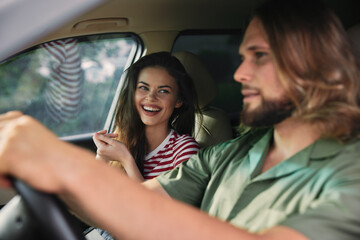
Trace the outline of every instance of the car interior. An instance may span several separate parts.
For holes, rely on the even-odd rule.
[[[263,0],[227,0],[223,1],[187,0],[178,1],[160,0],[136,0],[80,1],[69,1],[61,8],[44,0],[40,0],[30,5],[19,0],[17,12],[5,14],[0,18],[0,36],[8,35],[6,41],[15,46],[1,48],[0,63],[0,114],[12,110],[19,110],[36,118],[58,135],[60,139],[96,152],[92,137],[95,132],[105,129],[111,133],[114,129],[114,119],[119,95],[125,75],[124,71],[142,56],[159,51],[168,51],[178,58],[193,79],[202,113],[202,117],[197,116],[197,124],[194,135],[201,147],[207,147],[233,138],[238,135],[239,116],[242,106],[241,85],[233,80],[233,73],[241,62],[237,52],[243,33],[252,11]],[[360,60],[360,16],[357,0],[323,0],[340,18],[349,35],[355,54]],[[4,206],[18,193],[13,190],[0,190],[0,205]],[[0,13],[17,8],[0,4]],[[5,25],[4,16],[17,20]],[[35,17],[43,14],[51,20],[39,19]],[[27,29],[31,30],[31,34],[25,35]]]

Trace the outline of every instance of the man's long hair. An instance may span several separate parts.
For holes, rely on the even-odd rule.
[[[116,116],[115,125],[118,136],[117,140],[125,144],[133,156],[140,171],[143,176],[143,162],[148,150],[148,145],[145,133],[145,126],[142,122],[136,107],[134,99],[138,78],[141,71],[148,67],[157,67],[165,69],[169,75],[175,79],[178,86],[178,96],[182,103],[182,107],[175,108],[169,120],[169,128],[173,129],[180,134],[187,134],[192,135],[195,127],[195,113],[200,112],[196,91],[192,80],[179,60],[167,52],[160,52],[144,56],[135,63],[128,69],[123,88],[120,94]]]
[[[321,130],[323,137],[335,138],[341,141],[345,141],[358,135],[360,124],[359,96],[360,92],[360,71],[347,39],[345,31],[338,17],[330,10],[316,0],[306,1],[273,0],[266,3],[255,12],[254,16],[260,20],[265,36],[269,43],[279,74],[279,78],[296,107],[292,116],[314,124]]]

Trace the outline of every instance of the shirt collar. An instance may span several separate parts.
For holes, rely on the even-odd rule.
[[[253,142],[249,143],[253,145],[253,146],[249,151],[248,153],[249,157],[251,171],[253,171],[262,159],[263,154],[267,154],[268,150],[269,143],[272,137],[273,133],[273,129],[271,129],[266,132],[263,137],[259,138],[261,139],[255,142],[256,143]]]
[[[265,172],[261,174],[254,178],[254,182],[255,181],[263,180],[271,178],[275,178],[290,174],[303,168],[308,166],[311,160],[322,160],[334,156],[340,152],[343,144],[334,139],[318,139],[317,141],[300,151],[288,159],[287,159]],[[271,139],[273,135],[273,129],[271,129],[257,142],[253,146],[249,152],[250,168],[253,171],[257,166],[260,162],[263,154],[267,154],[268,150],[268,146]]]
[[[339,153],[339,152],[343,146],[343,144],[338,141],[334,139],[319,139],[311,145],[310,144],[311,150],[309,157],[310,158],[315,160],[319,160],[327,158],[335,155]]]

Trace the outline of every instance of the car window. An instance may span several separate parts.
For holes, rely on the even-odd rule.
[[[19,110],[38,119],[60,137],[87,134],[106,128],[109,111],[114,101],[123,71],[134,59],[141,45],[138,39],[128,34],[102,34],[51,41],[32,48],[4,61],[0,65],[0,114],[12,110]]]
[[[200,57],[200,58],[208,68],[217,85],[217,95],[213,101],[210,104],[227,111],[232,120],[237,122],[238,114],[242,107],[241,85],[233,80],[233,74],[240,63],[240,59],[238,54],[238,50],[241,39],[240,31],[218,32],[210,33],[212,32],[201,33],[203,32],[190,31],[192,32],[185,32],[179,35],[173,47],[173,52],[182,51],[188,51],[193,53]]]

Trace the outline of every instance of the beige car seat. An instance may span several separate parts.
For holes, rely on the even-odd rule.
[[[204,64],[196,55],[189,52],[182,51],[173,53],[173,56],[179,59],[184,66],[189,75],[192,77],[197,93],[200,107],[202,111],[203,119],[201,124],[199,116],[196,119],[197,124],[195,128],[194,137],[201,147],[206,147],[231,139],[233,135],[231,124],[226,112],[218,108],[209,105],[216,95],[216,85],[208,70]]]

